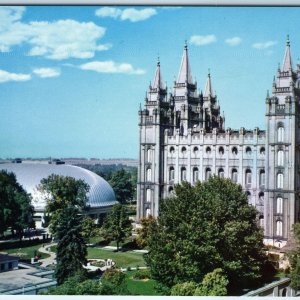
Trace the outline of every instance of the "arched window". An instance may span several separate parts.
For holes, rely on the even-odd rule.
[[[259,225],[262,227],[264,227],[264,217],[262,214],[259,218]]]
[[[285,127],[282,126],[278,127],[277,137],[277,141],[280,142],[284,142],[284,128]]]
[[[246,150],[246,154],[250,156],[252,153],[251,147],[247,147]]]
[[[175,176],[175,172],[174,167],[170,167],[169,170],[169,179],[170,181],[174,180]]]
[[[265,170],[260,170],[259,177],[259,184],[260,186],[264,186],[265,184]]]
[[[152,151],[153,150],[149,149],[147,151],[147,162],[151,162],[152,160]]]
[[[278,236],[282,236],[282,221],[278,220],[277,222],[276,220],[276,235]]]
[[[181,150],[182,154],[185,155],[187,150],[186,147],[182,147]]]
[[[261,192],[259,194],[259,205],[263,205],[264,203],[264,194],[265,193]]]
[[[198,147],[194,147],[193,150],[194,155],[197,156],[199,151],[199,148]]]
[[[278,153],[277,162],[278,166],[283,166],[284,164],[284,152],[283,150],[279,150]]]
[[[168,190],[169,194],[172,195],[173,195],[173,193],[174,189],[171,185]]]
[[[211,169],[210,168],[206,168],[205,175],[205,180],[208,180],[211,176]]]
[[[261,147],[260,149],[260,153],[261,155],[265,155],[265,147]]]
[[[151,189],[147,188],[149,189],[146,189],[146,200],[147,202],[151,202]]]
[[[232,153],[234,156],[237,155],[238,151],[236,147],[233,147],[232,149]]]
[[[282,173],[278,173],[277,176],[277,188],[279,189],[283,189],[283,174]]]
[[[281,214],[283,213],[283,199],[282,197],[278,197],[277,199],[276,208],[276,213]]]
[[[238,179],[238,174],[237,169],[233,168],[235,169],[232,169],[231,180],[235,183],[237,183]]]
[[[246,191],[248,202],[249,203],[251,203],[251,193],[248,191]]]
[[[181,181],[186,181],[186,169],[187,168],[183,167],[181,169]]]
[[[220,156],[223,156],[224,154],[224,148],[223,147],[219,147],[219,152]]]
[[[148,168],[147,171],[147,181],[151,181],[152,179],[152,172],[151,168]]]
[[[206,148],[206,152],[209,156],[211,153],[211,148],[209,147]]]
[[[247,185],[251,185],[252,179],[252,175],[251,170],[247,169],[245,173],[245,184]]]
[[[199,177],[199,172],[197,167],[194,167],[193,170],[193,182],[194,182],[198,181]]]
[[[222,178],[224,178],[224,169],[222,168],[221,167],[218,171],[218,176]]]
[[[150,208],[147,208],[146,211],[146,218],[149,218],[151,214],[151,212]]]
[[[174,147],[172,147],[174,146],[170,147],[169,152],[170,150],[171,155],[173,155],[175,151]]]

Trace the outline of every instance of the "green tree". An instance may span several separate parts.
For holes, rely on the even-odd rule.
[[[38,189],[42,192],[45,199],[47,203],[45,213],[49,214],[50,220],[49,228],[51,233],[55,235],[57,229],[56,228],[59,224],[60,220],[64,215],[64,209],[68,207],[74,207],[78,209],[78,212],[83,209],[84,209],[87,201],[87,193],[89,190],[89,186],[82,180],[76,180],[75,178],[71,177],[52,174],[47,178],[42,179]]]
[[[290,272],[291,282],[291,287],[296,290],[300,289],[300,223],[295,223],[293,226],[293,237],[296,243],[296,247],[292,250],[288,252],[288,256],[291,268],[291,274]]]
[[[0,235],[3,235],[4,231],[10,227],[12,231],[16,231],[20,238],[21,239],[25,229],[35,227],[33,220],[34,207],[31,204],[31,197],[23,188],[17,181],[15,174],[2,170],[0,173]]]
[[[203,280],[201,284],[196,289],[194,295],[197,296],[226,296],[227,294],[227,286],[229,282],[227,278],[224,274],[222,270],[223,269],[218,268],[211,272],[205,275]]]
[[[103,230],[103,234],[106,240],[111,241],[116,241],[117,245],[117,252],[119,249],[119,243],[124,242],[125,238],[129,237],[131,234],[132,229],[132,225],[127,213],[127,208],[120,204],[118,204],[113,207],[112,211],[108,214],[105,220],[102,228]]]
[[[82,231],[82,235],[88,242],[91,237],[96,237],[94,236],[100,235],[99,230],[96,224],[95,225],[95,220],[88,216],[86,216],[83,218]]]
[[[262,231],[257,224],[255,208],[249,205],[246,194],[242,191],[242,187],[233,183],[228,179],[213,177],[205,182],[198,182],[194,188],[188,182],[175,187],[176,195],[161,202],[158,220],[149,226],[149,231],[147,241],[150,250],[145,259],[151,270],[152,277],[166,287],[170,288],[176,284],[190,281],[201,282],[204,276],[218,268],[222,268],[229,281],[228,290],[231,295],[246,287],[252,287],[261,280],[267,258],[263,250],[263,238]]]
[[[141,226],[142,227],[137,230],[137,236],[136,241],[139,247],[140,246],[142,248],[147,248],[147,240],[149,228],[151,224],[155,223],[155,218],[150,215],[150,216],[146,218],[142,218],[140,221]]]
[[[133,198],[134,192],[134,187],[131,178],[131,174],[124,169],[119,170],[112,174],[112,176],[109,182],[111,185],[116,195],[116,200],[120,203],[124,204],[129,202]]]
[[[101,279],[101,294],[104,295],[128,295],[130,294],[127,288],[126,281],[126,275],[122,272],[118,270],[112,269],[106,271],[103,275]]]
[[[59,221],[57,224],[55,235],[58,241],[57,248],[57,258],[56,256],[57,263],[55,273],[58,284],[62,284],[67,278],[71,277],[80,272],[84,272],[83,265],[86,265],[86,261],[87,249],[84,238],[82,236],[82,216],[80,216],[77,208],[72,206],[68,206],[63,212]]]
[[[186,282],[182,283],[179,283],[175,285],[171,288],[171,296],[193,296],[198,286],[195,282]]]

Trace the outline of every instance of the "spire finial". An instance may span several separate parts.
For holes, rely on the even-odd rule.
[[[185,40],[185,44],[184,49],[187,50],[188,45],[187,44],[187,40]]]
[[[210,77],[210,68],[208,68],[208,77]]]
[[[287,41],[286,39],[287,46],[290,46],[289,34],[287,34]]]
[[[267,90],[267,98],[269,98],[269,90]]]
[[[160,60],[159,51],[157,54],[157,66],[160,66]]]

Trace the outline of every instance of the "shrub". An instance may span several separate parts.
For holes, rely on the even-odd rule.
[[[149,270],[145,269],[146,270],[140,270],[135,273],[134,272],[133,279],[140,280],[148,279],[150,278],[150,274]]]

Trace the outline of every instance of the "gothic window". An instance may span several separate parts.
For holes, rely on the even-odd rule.
[[[224,169],[222,168],[221,167],[218,171],[218,176],[222,178],[224,178]]]
[[[261,170],[259,174],[259,184],[260,186],[264,186],[265,184],[265,170]]]
[[[276,235],[278,236],[282,236],[282,221],[278,220],[277,222],[276,220]]]
[[[278,152],[277,163],[278,166],[283,166],[284,164],[284,152],[283,150],[279,150]]]
[[[206,168],[205,175],[205,180],[208,180],[210,178],[212,174],[211,173],[211,169],[210,168]]]
[[[236,169],[234,169],[236,168],[232,169],[231,180],[235,183],[237,183],[238,179],[238,173]]]
[[[187,168],[183,167],[181,169],[181,181],[186,181],[186,169]]]
[[[282,197],[278,197],[277,199],[276,208],[276,213],[281,214],[283,213],[283,199]]]
[[[245,184],[247,185],[251,185],[252,179],[252,175],[251,170],[247,169],[245,173]]]
[[[181,151],[183,155],[185,155],[187,150],[186,151],[186,147],[182,147]]]
[[[171,185],[168,190],[169,194],[173,194],[174,189]]]
[[[170,150],[169,150],[171,154],[172,155],[173,155],[175,151],[174,147],[170,147]]]
[[[169,170],[169,179],[170,181],[174,180],[175,176],[175,172],[174,167],[170,167]]]
[[[277,187],[278,189],[282,189],[283,187],[283,174],[282,173],[278,173],[277,176]]]
[[[151,168],[148,168],[147,171],[147,181],[151,181],[152,179],[152,172]]]
[[[206,148],[206,152],[209,156],[211,153],[211,148],[209,147]]]
[[[238,151],[236,147],[233,147],[232,149],[232,153],[234,156],[237,155]]]
[[[151,162],[152,160],[152,151],[153,150],[149,149],[147,151],[147,162]]]
[[[197,157],[199,150],[199,148],[198,147],[194,147],[193,150],[194,153]]]
[[[150,208],[147,208],[146,211],[146,218],[149,218],[151,214],[151,212]]]
[[[265,147],[261,147],[260,149],[260,153],[261,155],[265,155]]]
[[[284,128],[285,127],[282,126],[278,127],[277,137],[277,141],[280,142],[284,142]]]
[[[197,167],[194,167],[193,170],[193,182],[194,182],[198,181],[199,177],[199,172]]]
[[[251,194],[248,190],[246,193],[248,201],[248,203],[251,203]]]
[[[219,152],[220,156],[224,155],[224,148],[223,147],[219,147]]]
[[[264,217],[262,214],[259,218],[259,225],[262,227],[264,227]]]
[[[151,189],[147,188],[149,189],[146,189],[146,200],[147,202],[151,202]]]
[[[252,151],[250,147],[247,147],[246,149],[246,153],[249,157],[252,153]]]

